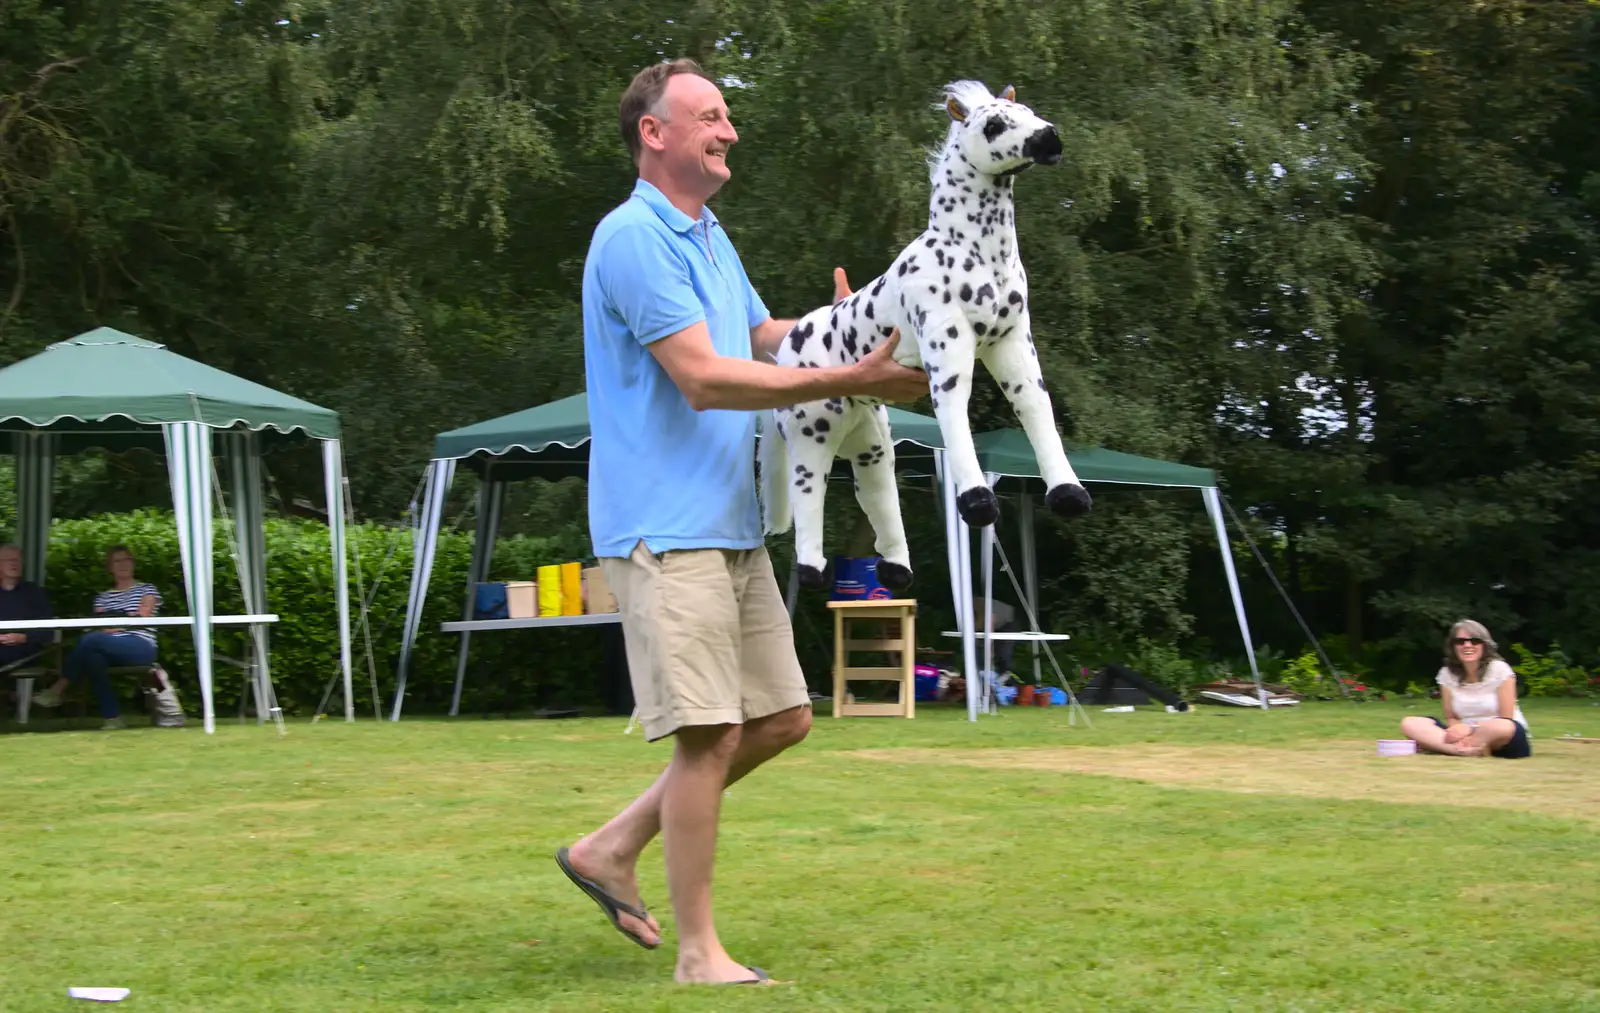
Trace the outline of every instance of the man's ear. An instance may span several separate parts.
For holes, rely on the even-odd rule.
[[[665,120],[648,113],[640,117],[638,127],[641,147],[659,150],[665,146],[661,139],[661,127]]]

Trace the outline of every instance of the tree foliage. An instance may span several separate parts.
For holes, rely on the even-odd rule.
[[[1584,3],[1273,0],[1249,5],[988,0],[701,0],[685,3],[476,0],[12,1],[0,9],[0,340],[8,362],[96,323],[114,325],[342,412],[358,511],[388,521],[405,511],[434,432],[582,389],[579,277],[592,227],[632,185],[615,115],[622,87],[644,63],[691,54],[721,79],[741,138],[717,210],[774,312],[794,316],[827,299],[834,264],[865,284],[927,220],[927,153],[943,134],[937,87],[960,76],[1006,85],[1062,130],[1067,158],[1018,180],[1018,223],[1047,383],[1070,439],[1219,468],[1228,496],[1318,634],[1339,631],[1357,664],[1391,666],[1402,683],[1435,653],[1443,623],[1471,613],[1501,636],[1592,655],[1600,639],[1600,522],[1592,509],[1600,454],[1594,215],[1600,199],[1596,12]],[[1040,533],[1048,618],[1104,654],[1156,636],[1229,657],[1240,653],[1209,523],[1192,494],[1104,489],[1090,519]],[[59,493],[71,513],[133,506],[161,493],[158,462],[116,459],[75,462]],[[518,489],[509,528],[583,545],[583,486],[573,482]],[[1247,553],[1240,556],[1256,638],[1297,654],[1303,637]],[[939,598],[944,558],[933,511],[907,511],[926,598]],[[283,499],[321,500],[316,461],[289,456],[270,464]],[[982,383],[972,405],[977,429],[1014,423],[998,390]]]

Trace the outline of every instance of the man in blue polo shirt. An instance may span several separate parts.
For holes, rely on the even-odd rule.
[[[892,361],[897,334],[853,366],[795,370],[774,364],[776,347],[795,321],[774,320],[754,290],[726,233],[705,203],[729,177],[726,154],[737,138],[719,89],[692,60],[679,60],[646,68],[635,77],[620,102],[621,130],[639,171],[633,194],[599,223],[590,245],[583,281],[586,374],[590,425],[589,506],[593,548],[618,600],[640,722],[648,740],[674,736],[673,758],[656,782],[616,818],[556,854],[563,871],[604,909],[619,930],[648,949],[660,944],[660,927],[639,901],[635,869],[640,852],[660,832],[679,941],[675,980],[702,983],[766,982],[770,977],[731,958],[717,937],[711,912],[711,877],[722,791],[726,786],[803,738],[810,728],[809,694],[796,656],[788,615],[763,544],[754,475],[754,411],[827,397],[864,395],[909,402],[927,392],[927,376]],[[835,271],[836,299],[848,294],[842,271]]]

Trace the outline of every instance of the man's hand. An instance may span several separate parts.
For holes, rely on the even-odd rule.
[[[855,367],[869,388],[861,393],[867,396],[878,397],[890,403],[915,401],[928,391],[928,379],[925,372],[901,366],[892,357],[901,335],[896,327],[885,341],[859,360]],[[833,272],[835,304],[853,295],[843,267],[836,267]]]
[[[13,632],[7,632],[0,635],[0,644],[10,646],[25,643],[27,639],[26,634]]]
[[[901,336],[896,328],[884,341],[855,364],[854,369],[864,387],[861,394],[891,402],[912,402],[929,392],[929,382],[925,371],[904,367],[894,360],[893,353]]]
[[[853,294],[847,280],[845,270],[841,267],[835,267],[833,275],[835,289],[833,302],[836,304]]]

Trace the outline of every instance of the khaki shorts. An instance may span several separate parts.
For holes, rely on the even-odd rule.
[[[670,550],[657,557],[640,541],[628,558],[604,557],[598,561],[619,604],[632,685],[642,727],[650,742],[671,734],[682,726],[738,724],[809,703],[810,696],[795,650],[789,616],[765,549],[739,550],[716,549]]]

